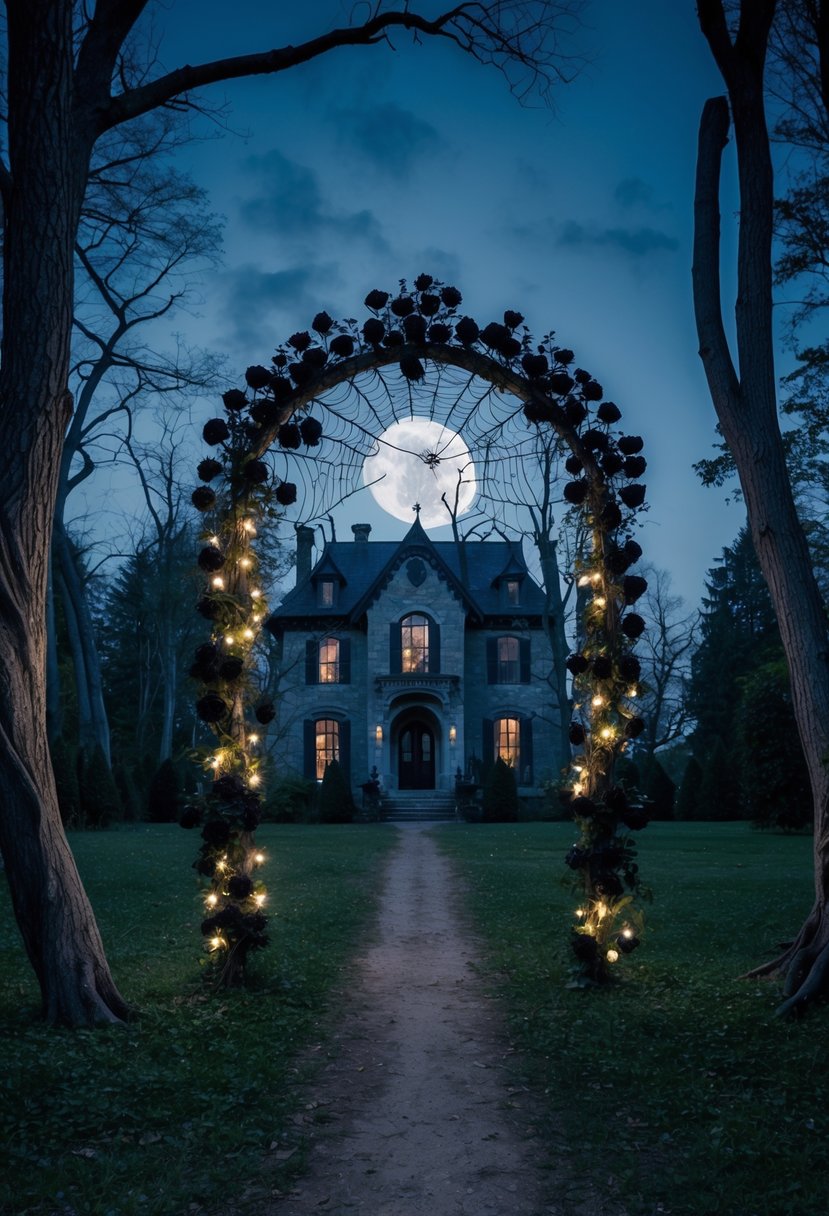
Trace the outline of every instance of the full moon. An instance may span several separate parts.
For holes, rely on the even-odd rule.
[[[450,523],[450,515],[440,498],[444,493],[449,504],[454,505],[459,470],[463,473],[458,498],[458,515],[464,514],[472,504],[476,493],[475,469],[467,446],[457,433],[432,420],[415,418],[393,423],[379,438],[377,452],[366,458],[363,465],[363,479],[379,506],[391,516],[412,523],[414,504],[420,504],[420,522],[426,528],[433,528]]]

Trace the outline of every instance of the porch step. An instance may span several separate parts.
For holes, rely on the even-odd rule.
[[[382,819],[387,822],[410,822],[449,821],[455,819],[455,796],[447,791],[428,791],[395,791],[384,796],[382,800]]]

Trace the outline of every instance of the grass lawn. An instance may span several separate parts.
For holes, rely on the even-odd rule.
[[[575,837],[571,824],[452,826],[437,831],[438,841],[468,880],[470,910],[485,942],[487,975],[507,1007],[513,1041],[521,1049],[532,1083],[549,1101],[552,1151],[566,1153],[576,1170],[590,1171],[603,1185],[608,1178],[631,1213],[687,1216],[823,1216],[829,1209],[829,1006],[795,1023],[772,1019],[780,988],[771,982],[739,981],[738,976],[773,953],[799,926],[812,904],[811,841],[804,837],[762,834],[741,823],[721,824],[654,824],[639,836],[641,871],[654,890],[641,949],[619,964],[623,982],[606,991],[568,990],[569,928],[576,897],[561,885],[563,853]]]
[[[312,1042],[339,983],[348,982],[344,964],[373,909],[382,857],[397,835],[386,826],[329,827],[264,826],[256,837],[269,858],[261,873],[269,888],[271,946],[251,958],[251,988],[208,996],[199,969],[201,904],[192,867],[198,835],[173,826],[144,826],[112,832],[73,834],[71,841],[121,991],[140,1011],[140,1018],[124,1028],[75,1032],[47,1029],[37,1020],[38,991],[14,926],[5,882],[0,885],[0,1208],[4,1216],[109,1216],[256,1213],[302,1160],[301,1121],[314,1113],[297,1114],[297,1051]]]

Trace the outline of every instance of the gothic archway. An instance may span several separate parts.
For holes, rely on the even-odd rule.
[[[644,726],[635,709],[640,667],[632,649],[646,624],[631,607],[647,588],[646,580],[630,571],[642,554],[634,534],[644,501],[642,438],[615,433],[622,413],[550,332],[536,344],[516,311],[482,328],[470,317],[459,315],[461,292],[421,274],[410,289],[402,281],[396,295],[376,290],[366,296],[367,320],[338,322],[322,312],[278,349],[270,367],[251,366],[245,375],[246,389],[233,389],[223,395],[224,415],[206,423],[203,437],[216,453],[197,467],[203,483],[192,495],[207,524],[199,562],[207,581],[197,608],[211,624],[211,639],[198,649],[191,674],[205,685],[196,710],[215,732],[216,744],[204,761],[213,778],[209,794],[185,813],[185,826],[202,825],[203,844],[197,865],[208,884],[203,932],[227,982],[239,982],[249,950],[265,943],[264,887],[256,879],[257,854],[253,835],[260,814],[261,778],[256,721],[264,725],[274,717],[274,705],[254,696],[255,644],[267,607],[257,578],[256,533],[261,524],[297,501],[297,483],[287,478],[288,459],[315,460],[346,486],[376,437],[401,412],[426,414],[461,434],[470,448],[486,443],[490,454],[508,425],[554,436],[567,508],[580,512],[590,536],[589,553],[573,574],[584,589],[583,646],[566,661],[574,680],[574,711],[569,736],[575,750],[567,795],[580,837],[566,857],[581,895],[571,941],[583,982],[605,982],[618,958],[638,945],[637,902],[641,889],[632,833],[648,822],[640,801],[614,780],[615,759]],[[318,472],[308,483],[317,488],[329,481]]]

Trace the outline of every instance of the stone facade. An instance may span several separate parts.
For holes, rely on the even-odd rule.
[[[529,793],[552,773],[554,712],[547,678],[552,658],[542,623],[543,593],[529,576],[519,546],[502,542],[467,542],[462,551],[452,542],[433,543],[417,521],[402,542],[371,542],[367,525],[355,525],[355,541],[328,544],[312,570],[307,530],[298,530],[298,583],[267,623],[281,644],[275,755],[277,769],[320,779],[326,760],[335,755],[348,773],[356,794],[375,768],[384,790],[413,789],[453,790],[457,772],[476,774],[499,753],[515,766],[521,792]]]

